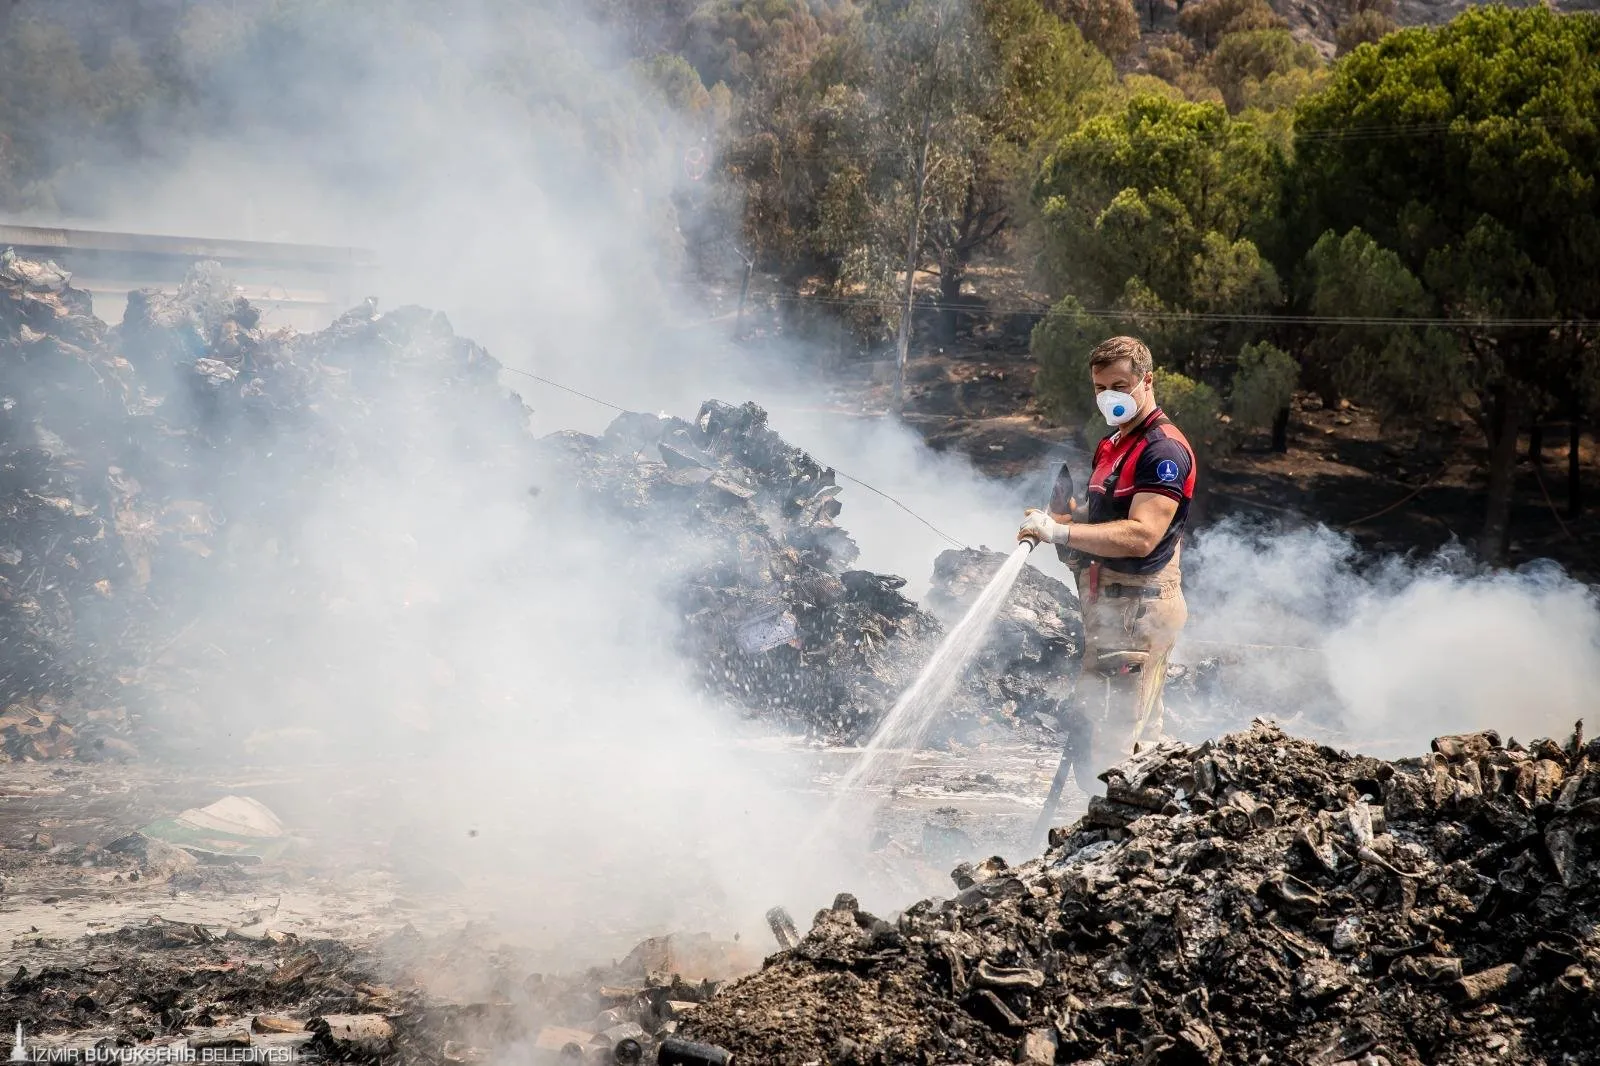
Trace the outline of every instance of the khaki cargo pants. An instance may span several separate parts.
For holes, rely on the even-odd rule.
[[[1079,788],[1092,792],[1097,773],[1109,765],[1159,741],[1164,717],[1162,695],[1170,653],[1188,616],[1181,585],[1180,559],[1177,554],[1167,566],[1153,575],[1123,574],[1100,567],[1096,579],[1088,566],[1077,570],[1079,591],[1084,600],[1085,649],[1082,672],[1072,696],[1066,722]]]

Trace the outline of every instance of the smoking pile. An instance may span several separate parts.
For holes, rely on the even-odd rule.
[[[437,641],[434,673],[382,688],[338,653],[354,631],[374,646],[416,644],[401,584],[413,573],[432,579],[496,518],[512,531],[517,510],[554,529],[606,529],[621,546],[607,562],[608,585],[627,583],[639,605],[663,605],[676,625],[654,636],[704,691],[762,720],[822,739],[865,737],[940,642],[946,623],[902,594],[903,578],[852,568],[860,549],[837,523],[843,490],[833,470],[781,439],[758,406],[706,401],[693,419],[624,412],[599,437],[566,431],[535,437],[528,407],[502,381],[500,363],[434,312],[411,306],[380,314],[370,300],[315,334],[273,328],[210,267],[198,267],[177,293],[134,292],[123,323],[107,328],[63,271],[7,253],[0,267],[0,437],[8,494],[0,525],[0,647],[4,647],[0,736],[8,758],[129,755],[158,719],[168,735],[203,736],[216,722],[211,708],[240,692],[279,692],[269,711],[278,722],[329,721],[328,705],[375,706],[367,722],[408,700],[470,706],[494,701]],[[933,741],[977,743],[1044,727],[1081,648],[1076,602],[1064,588],[1052,604],[1036,603],[1017,656],[990,655],[962,677]],[[391,510],[393,498],[428,499],[433,485],[456,486],[476,513],[451,523]],[[941,563],[934,590],[946,609],[967,594],[966,570],[987,565],[979,552]],[[540,547],[510,545],[503,570],[531,568]],[[371,581],[329,582],[378,559]],[[497,494],[486,504],[470,498],[480,485]],[[334,519],[308,520],[320,502]]]
[[[1013,868],[998,858],[956,868],[954,898],[921,900],[890,921],[865,913],[848,894],[817,915],[805,939],[719,994],[685,1027],[692,1036],[724,1046],[744,1062],[869,1064],[1009,1061],[1082,1064],[1302,1062],[1320,1066],[1445,1063],[1588,1061],[1600,1012],[1600,889],[1600,772],[1600,743],[1582,736],[1522,744],[1489,733],[1437,738],[1428,756],[1387,762],[1311,744],[1259,723],[1250,730],[1192,747],[1172,740],[1105,773],[1106,790],[1080,822],[1053,831],[1046,854]]]

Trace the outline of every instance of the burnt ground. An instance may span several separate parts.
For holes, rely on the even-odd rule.
[[[600,909],[559,929],[532,917],[542,900],[599,889],[584,870],[553,869],[532,884],[513,866],[496,876],[493,865],[457,867],[442,846],[433,859],[393,819],[395,789],[414,788],[417,774],[448,781],[448,767],[387,765],[385,780],[358,784],[341,768],[307,765],[196,768],[56,762],[6,764],[0,771],[0,1022],[8,1031],[20,1019],[35,1046],[211,1040],[254,1025],[253,1043],[306,1047],[306,1023],[327,1015],[381,1015],[394,1027],[390,1049],[404,1062],[473,1061],[486,1049],[537,1042],[545,1025],[599,1032],[601,986],[644,987],[664,974],[646,972],[634,946],[651,937],[671,938],[664,966],[691,983],[751,973],[775,947],[759,913],[729,913],[704,900],[697,927],[668,926],[622,909]],[[942,887],[952,865],[1022,848],[1056,759],[1053,750],[1022,746],[919,755],[869,828],[870,846],[854,889],[896,907]],[[178,861],[165,852],[140,858],[105,846],[159,817],[231,794],[256,798],[277,813],[296,840],[285,855],[253,865]],[[821,796],[849,759],[848,749],[821,749],[777,738],[747,742],[749,758],[791,775],[793,789]],[[799,898],[770,900],[805,915],[819,901]],[[1083,797],[1069,788],[1068,808],[1081,811]],[[639,869],[640,892],[649,893],[649,870]],[[331,799],[341,816],[326,817]]]

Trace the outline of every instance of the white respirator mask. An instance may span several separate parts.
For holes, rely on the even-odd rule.
[[[1107,390],[1097,394],[1096,403],[1109,426],[1118,427],[1127,424],[1137,416],[1137,404],[1131,394]]]

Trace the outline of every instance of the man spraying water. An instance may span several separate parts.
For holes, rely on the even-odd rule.
[[[1152,354],[1140,340],[1115,336],[1092,350],[1089,365],[1098,408],[1115,431],[1097,446],[1084,504],[1069,499],[1061,512],[1028,509],[1017,540],[1054,543],[1075,575],[1082,603],[1086,642],[1082,673],[1065,713],[1066,749],[1041,821],[1052,815],[1070,765],[1081,788],[1089,791],[1100,768],[1160,739],[1163,717],[1162,694],[1169,654],[1187,617],[1180,572],[1181,540],[1195,484],[1196,460],[1188,441],[1155,403]]]

